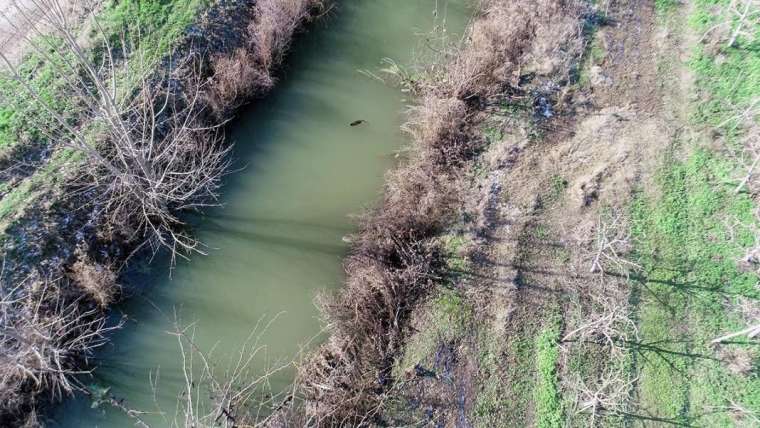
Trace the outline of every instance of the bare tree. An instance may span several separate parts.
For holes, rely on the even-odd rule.
[[[749,340],[757,338],[760,334],[760,305],[757,299],[739,296],[735,305],[735,309],[744,321],[746,327],[730,333],[721,336],[714,339],[710,342],[713,345],[717,345],[732,339],[744,336]],[[756,284],[756,288],[760,288],[760,284]]]
[[[271,365],[267,370],[257,370],[254,363],[266,358],[266,347],[260,339],[277,317],[265,323],[260,319],[231,362],[225,370],[219,370],[220,361],[212,352],[204,351],[196,341],[197,326],[193,323],[184,326],[175,312],[173,328],[168,334],[175,337],[177,342],[183,379],[183,387],[177,398],[177,405],[173,415],[169,414],[156,401],[157,413],[163,420],[164,426],[179,427],[218,427],[227,428],[243,426],[257,427],[266,425],[273,413],[292,402],[295,392],[289,389],[272,394],[269,381],[272,376],[292,366],[292,362]],[[156,397],[159,386],[159,375],[151,376],[151,385]],[[116,407],[135,416],[149,414],[122,407]]]
[[[739,142],[738,149],[731,145],[727,144],[727,149],[740,167],[742,174],[741,178],[738,179],[739,183],[734,190],[735,193],[740,193],[746,186],[752,192],[757,176],[757,167],[760,166],[760,127],[754,124],[746,128]],[[754,116],[747,119],[752,122],[754,121]]]
[[[18,13],[34,31],[26,35],[28,45],[50,64],[54,64],[65,88],[64,97],[69,97],[78,108],[75,121],[59,112],[1,52],[0,57],[7,67],[11,76],[25,91],[30,103],[48,114],[57,126],[52,129],[39,129],[52,141],[83,154],[86,160],[86,174],[94,201],[107,225],[156,249],[162,247],[169,248],[174,256],[200,250],[198,241],[181,231],[183,223],[176,213],[215,204],[220,180],[228,166],[228,149],[223,145],[219,124],[209,125],[202,100],[205,88],[201,59],[192,56],[177,64],[157,64],[140,46],[140,27],[123,29],[119,42],[113,42],[93,14],[90,18],[96,31],[93,43],[100,45],[104,53],[102,61],[96,61],[80,44],[80,39],[59,0],[34,0],[42,9],[42,20],[34,20],[17,5]],[[62,43],[62,47],[51,53],[49,38],[43,37],[42,25],[52,29]]]
[[[589,426],[593,427],[598,425],[600,417],[607,414],[619,414],[623,412],[632,386],[637,382],[638,378],[631,378],[622,365],[618,366],[608,365],[606,371],[599,379],[592,383],[588,383],[579,377],[573,387],[577,394],[576,414],[589,414]]]
[[[625,369],[630,350],[630,344],[640,341],[639,330],[633,314],[634,309],[630,306],[627,298],[629,290],[623,286],[626,282],[602,275],[593,284],[587,295],[590,312],[579,320],[577,326],[571,330],[562,338],[562,348],[567,350],[568,342],[595,345],[594,354],[605,356],[598,359],[602,367],[602,374],[590,373],[588,377],[579,377],[569,383],[568,388],[575,391],[578,397],[577,412],[590,415],[590,426],[596,426],[601,415],[619,413],[625,406],[628,401],[628,391],[635,381]]]
[[[632,236],[628,219],[621,209],[610,207],[602,209],[596,221],[582,224],[575,230],[575,240],[583,257],[583,263],[590,267],[590,272],[595,274],[585,281],[578,291],[583,294],[578,312],[582,314],[573,326],[569,327],[561,342],[566,355],[571,353],[570,346],[592,345],[595,360],[599,362],[599,369],[587,374],[566,380],[566,388],[576,393],[575,413],[588,415],[588,426],[603,426],[602,418],[609,415],[617,415],[624,411],[630,397],[629,392],[636,380],[626,368],[631,344],[640,341],[639,332],[632,307],[629,302],[630,286],[627,279],[631,272],[638,270],[640,266],[627,258],[633,247]]]
[[[618,297],[609,297],[601,296],[595,299],[598,302],[594,311],[583,319],[581,325],[566,334],[561,341],[577,340],[583,342],[597,343],[606,348],[610,354],[620,356],[624,354],[627,343],[638,339],[638,328],[631,315],[631,309],[625,300]]]
[[[724,412],[730,412],[734,417],[742,422],[747,422],[747,425],[739,425],[742,426],[760,426],[760,412],[754,410],[748,406],[737,402],[734,400],[728,397],[724,398],[728,405],[724,406],[715,406],[710,408],[711,411]]]
[[[756,0],[732,0],[730,4],[723,10],[723,17],[719,22],[708,29],[700,39],[700,43],[709,37],[707,36],[717,31],[721,33],[721,39],[727,36],[726,46],[730,48],[735,46],[737,39],[741,36],[753,41],[754,37],[752,29],[760,17],[760,3]]]
[[[758,2],[755,0],[733,0],[728,9],[730,13],[729,21],[735,22],[730,38],[727,44],[728,47],[733,47],[738,37],[742,36],[750,38],[754,37],[753,30],[754,26],[757,22],[758,17],[760,17],[760,10],[758,10]],[[745,30],[748,26],[749,30]]]
[[[733,338],[741,336],[745,336],[750,339],[760,335],[760,323],[749,326],[749,327],[717,338],[711,341],[712,345],[713,344],[721,343]]]

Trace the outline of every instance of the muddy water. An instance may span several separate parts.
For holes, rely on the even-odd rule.
[[[425,53],[432,28],[445,24],[450,34],[461,33],[469,12],[463,0],[342,0],[329,17],[294,45],[287,70],[273,94],[242,114],[229,133],[236,146],[235,157],[244,168],[230,177],[224,189],[224,207],[210,211],[197,225],[199,237],[210,246],[209,255],[178,264],[170,279],[166,270],[148,275],[148,290],[119,309],[129,317],[126,327],[116,335],[114,342],[99,354],[93,384],[104,387],[130,407],[148,411],[163,410],[169,420],[173,420],[178,395],[184,384],[178,340],[169,334],[176,315],[184,325],[194,323],[196,345],[205,350],[213,349],[222,370],[261,320],[271,323],[259,341],[266,349],[254,363],[258,370],[275,360],[292,358],[301,348],[319,343],[321,326],[314,303],[316,292],[337,288],[342,282],[341,260],[347,250],[342,238],[355,228],[351,216],[378,199],[384,172],[393,165],[395,151],[406,143],[398,127],[405,104],[402,93],[363,74],[360,70],[378,71],[383,57],[406,63]],[[66,401],[52,415],[56,427],[129,427],[135,423],[119,412],[103,408],[92,409],[87,398]],[[271,378],[275,392],[292,381],[293,372],[287,369]],[[148,415],[142,417],[155,427],[169,424],[162,416]],[[151,389],[150,378],[158,374],[158,390]],[[359,126],[348,126],[355,120],[367,121]]]

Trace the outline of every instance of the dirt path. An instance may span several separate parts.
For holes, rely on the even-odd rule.
[[[529,392],[534,361],[524,339],[536,337],[551,321],[553,314],[561,316],[564,333],[574,330],[592,305],[588,289],[599,277],[591,272],[595,233],[603,210],[621,210],[629,204],[636,189],[646,184],[677,131],[678,113],[669,107],[680,94],[663,81],[658,57],[681,56],[668,34],[658,31],[653,2],[641,0],[611,2],[607,24],[597,30],[586,66],[590,69],[589,85],[573,94],[566,116],[550,123],[544,138],[526,145],[520,136],[504,145],[496,163],[504,166],[491,175],[499,180],[503,193],[491,234],[489,253],[482,261],[490,277],[495,279],[489,298],[495,333],[504,336],[502,384],[513,385],[507,392],[508,412],[520,426],[535,423],[535,404]],[[560,379],[568,374],[566,355],[560,358]]]

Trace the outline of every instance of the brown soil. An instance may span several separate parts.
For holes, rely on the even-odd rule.
[[[658,68],[658,58],[682,56],[672,36],[658,32],[652,2],[640,0],[611,2],[609,24],[600,28],[597,35],[605,51],[604,58],[594,71],[604,78],[593,78],[589,88],[572,94],[568,111],[573,111],[572,117],[552,123],[545,138],[527,146],[519,140],[505,146],[503,156],[509,158],[509,167],[492,175],[502,177],[504,202],[494,229],[489,253],[482,266],[495,279],[489,301],[495,324],[507,339],[503,363],[507,368],[520,358],[509,343],[526,337],[534,337],[554,306],[560,308],[565,333],[576,328],[591,299],[585,294],[599,276],[591,273],[593,244],[599,217],[605,208],[623,210],[631,200],[634,191],[646,185],[679,129],[674,124],[683,119],[682,113],[669,106],[682,95],[678,88],[665,82]],[[532,402],[524,409],[519,409],[515,415],[520,424],[530,425],[532,418]],[[505,369],[503,382],[507,385],[518,380],[510,378],[511,370]],[[512,396],[505,401],[519,402],[522,397]],[[554,186],[567,187],[560,196]],[[560,378],[565,368],[560,366]]]
[[[447,387],[431,378],[417,384],[415,397],[430,406],[446,426],[469,426],[462,414],[469,415],[475,400],[490,376],[500,376],[502,385],[513,385],[524,381],[525,355],[520,355],[519,341],[532,340],[555,313],[561,315],[564,333],[574,330],[591,305],[590,289],[600,276],[591,272],[595,236],[601,214],[609,209],[624,211],[636,190],[646,186],[684,121],[684,93],[689,81],[685,75],[665,76],[660,68],[663,58],[681,58],[685,55],[677,37],[658,29],[653,2],[642,0],[611,1],[606,24],[599,27],[596,36],[605,54],[596,64],[587,64],[595,74],[588,85],[565,92],[555,109],[561,113],[547,121],[537,121],[525,128],[505,122],[504,129],[512,131],[481,159],[488,174],[479,180],[479,189],[466,204],[476,214],[478,227],[471,231],[477,249],[471,257],[479,267],[463,286],[481,312],[478,321],[490,326],[487,333],[503,340],[497,373],[478,371],[476,359],[482,342],[476,337],[464,337],[448,370],[453,376]],[[529,426],[535,423],[532,398],[507,387],[498,418],[511,426]],[[606,280],[606,286],[627,290],[624,280]],[[566,354],[560,358],[560,379],[565,373]],[[538,138],[525,137],[532,132],[541,134]],[[613,297],[627,300],[626,292]],[[571,345],[560,348],[570,353]]]

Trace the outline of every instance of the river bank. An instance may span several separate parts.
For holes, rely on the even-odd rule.
[[[419,98],[405,127],[414,140],[411,153],[402,166],[388,175],[383,202],[363,222],[346,263],[347,285],[335,298],[326,301],[323,310],[330,327],[330,341],[302,369],[307,417],[324,426],[370,423],[404,424],[417,417],[432,422],[443,418],[450,422],[453,414],[426,414],[421,406],[409,415],[401,401],[408,381],[426,370],[419,365],[399,366],[406,348],[425,346],[439,334],[446,336],[458,332],[458,321],[469,318],[455,285],[459,277],[468,275],[463,246],[466,235],[487,236],[490,231],[489,214],[498,204],[499,184],[480,188],[476,175],[489,172],[481,164],[482,157],[507,128],[491,128],[489,113],[519,110],[524,118],[539,125],[549,121],[561,107],[563,90],[571,78],[569,71],[579,59],[583,44],[582,10],[576,2],[523,2],[486,1],[481,7],[461,47],[452,49],[426,76],[409,78],[402,74],[401,81]],[[413,335],[415,319],[439,299],[445,313],[430,319],[431,325],[418,333],[429,338]],[[424,350],[440,356],[436,348]]]
[[[305,402],[292,411],[321,426],[434,424],[444,426],[640,426],[663,425],[748,426],[757,422],[759,385],[753,371],[759,361],[754,331],[758,304],[757,235],[757,178],[750,159],[756,159],[757,84],[756,23],[736,22],[729,4],[716,1],[484,2],[463,46],[449,54],[427,79],[400,74],[400,80],[421,97],[408,126],[415,148],[402,166],[388,176],[383,203],[364,220],[346,263],[347,287],[322,305],[332,337],[300,370]],[[744,28],[746,39],[728,42]]]
[[[313,297],[339,288],[343,281],[341,263],[349,245],[342,239],[356,230],[353,215],[376,203],[385,172],[394,166],[408,141],[399,129],[409,97],[395,88],[367,75],[384,66],[383,58],[393,58],[398,64],[409,64],[443,44],[442,38],[458,40],[471,13],[465,2],[422,0],[400,3],[396,0],[368,0],[341,3],[294,43],[277,85],[265,101],[244,109],[227,126],[227,140],[234,145],[232,156],[242,168],[225,178],[219,207],[210,209],[193,221],[193,234],[210,248],[209,255],[178,262],[170,277],[158,261],[144,280],[146,291],[113,308],[129,317],[126,324],[96,356],[97,368],[87,386],[96,390],[110,387],[109,394],[131,409],[152,412],[140,417],[150,426],[185,425],[174,418],[174,408],[185,403],[182,393],[187,389],[177,328],[191,331],[195,351],[183,340],[188,357],[206,355],[216,368],[215,377],[222,385],[246,345],[257,342],[261,349],[244,353],[251,376],[239,376],[236,383],[243,386],[275,368],[281,368],[258,387],[248,407],[261,420],[288,400],[295,374],[291,360],[309,352],[325,338]],[[53,427],[107,426],[129,428],[135,421],[103,402],[94,409],[89,396],[67,401],[49,415]],[[214,391],[198,372],[188,374],[199,391]],[[218,416],[211,407],[224,400],[202,400],[198,405],[208,410],[195,414]],[[367,122],[353,127],[349,124],[361,118]]]
[[[0,422],[5,425],[37,424],[36,406],[83,388],[78,379],[94,349],[106,343],[114,324],[106,318],[107,308],[119,299],[118,273],[136,250],[153,245],[152,251],[169,242],[175,249],[184,224],[174,214],[211,203],[225,164],[225,147],[212,130],[227,119],[248,99],[264,94],[274,85],[273,73],[283,59],[292,36],[306,22],[323,11],[321,1],[230,1],[159,4],[109,3],[83,26],[71,22],[58,3],[51,4],[46,23],[54,28],[53,36],[27,40],[30,56],[16,66],[10,61],[3,82],[4,100],[2,129],[4,161],[14,167],[5,181],[2,208],[4,271],[2,293],[2,323],[3,375],[0,388],[3,400]],[[118,103],[95,105],[89,89],[81,89],[100,80],[90,61],[99,62],[116,89],[124,90],[122,102],[142,104],[143,111],[150,112],[152,100],[174,98],[170,108],[155,116],[165,131],[150,130],[151,140],[141,140],[139,127],[107,135],[94,146],[84,140],[103,111],[111,115],[109,120],[128,125],[140,117],[110,109]],[[109,159],[130,156],[143,168],[163,168],[164,174],[185,174],[193,170],[193,158],[202,162],[194,173],[207,175],[200,182],[174,181],[175,190],[193,198],[158,203],[159,211],[133,216],[129,207],[143,204],[154,197],[128,182],[129,168],[115,178]],[[109,45],[108,39],[130,28],[124,21],[140,17],[144,26],[139,37],[142,53],[135,65],[127,61],[126,46]],[[166,144],[160,154],[174,157],[145,162],[144,147],[135,145],[131,155],[119,145],[107,145],[116,138]],[[87,57],[102,47],[121,50],[119,62]],[[85,80],[69,81],[58,67],[93,70]],[[180,134],[162,125],[179,120],[194,127]],[[140,92],[129,89],[141,79],[133,70],[150,77]],[[116,205],[101,196],[108,194],[123,198]],[[59,47],[47,52],[49,43]]]

